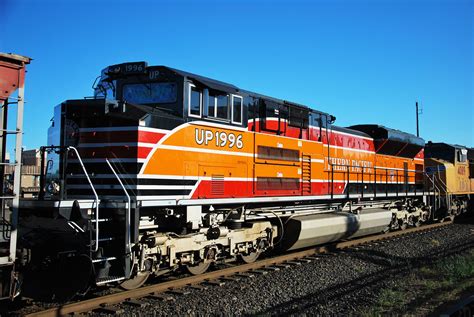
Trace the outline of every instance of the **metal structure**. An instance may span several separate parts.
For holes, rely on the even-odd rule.
[[[30,63],[31,58],[19,55],[13,54],[0,53],[0,105],[1,109],[0,120],[1,129],[0,132],[0,174],[2,177],[0,184],[0,200],[2,213],[1,218],[1,228],[2,234],[1,238],[0,263],[2,275],[0,278],[1,288],[1,297],[12,297],[16,294],[14,263],[16,258],[17,238],[18,211],[20,195],[22,144],[24,102],[24,82],[26,70],[26,65]],[[4,188],[3,183],[5,166],[14,166],[14,178],[12,188]],[[12,162],[6,162],[6,153],[7,139],[10,135],[15,137],[15,154]],[[16,128],[13,130],[8,130],[7,126],[10,112],[10,118],[16,114]],[[14,105],[18,108],[13,112],[8,109]],[[11,96],[17,91],[16,97]]]

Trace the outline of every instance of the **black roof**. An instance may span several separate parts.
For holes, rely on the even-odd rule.
[[[425,140],[412,134],[408,133],[398,130],[389,128],[382,125],[370,124],[366,124],[362,125],[357,125],[351,126],[348,128],[364,132],[371,136],[372,138],[377,139],[388,139],[388,140],[411,144],[423,147],[425,144]]]
[[[234,85],[220,81],[216,80],[203,76],[191,73],[173,68],[165,66],[160,66],[160,67],[169,69],[170,71],[174,72],[179,75],[195,80],[203,85],[215,90],[232,93],[240,92],[240,89]]]
[[[354,129],[343,127],[341,127],[333,125],[332,128],[333,130],[342,132],[350,134],[352,134],[364,137],[370,138],[372,137],[368,134]]]
[[[448,147],[446,148],[463,149],[472,150],[474,149],[469,149],[468,147],[456,144],[451,144],[443,142],[436,142],[428,141],[426,145],[429,146]]]
[[[203,86],[212,90],[228,93],[235,93],[239,92],[242,94],[246,94],[253,97],[275,102],[280,104],[284,104],[298,107],[306,109],[311,112],[323,114],[329,116],[333,119],[335,119],[335,117],[329,115],[328,113],[313,109],[307,106],[301,104],[271,97],[246,90],[240,88],[232,84],[210,78],[185,71],[162,65],[150,66],[145,62],[141,61],[142,62],[132,62],[110,65],[102,70],[101,81],[107,81],[111,79],[120,78],[126,74],[141,75],[146,74],[147,70],[154,69],[165,69],[168,71],[183,77],[188,78]],[[140,65],[140,71],[136,71],[128,72],[125,70],[127,65]]]
[[[231,84],[213,79],[207,77],[184,71],[173,68],[166,66],[154,66],[157,67],[161,67],[169,70],[177,74],[188,78],[198,82],[203,85],[211,89],[224,92],[230,93],[234,93],[239,92],[247,94],[253,97],[260,98],[272,101],[279,103],[284,104],[295,106],[306,109],[310,111],[328,115],[330,116],[328,113],[313,109],[305,105],[300,104],[293,102],[272,97],[257,93],[243,89]]]

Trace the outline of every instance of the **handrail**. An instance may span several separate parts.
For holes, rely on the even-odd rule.
[[[131,242],[130,225],[131,219],[130,221],[131,213],[131,199],[127,191],[120,178],[115,171],[107,157],[106,161],[108,165],[119,182],[128,200],[127,212],[126,217],[126,251],[128,254],[131,253]]]
[[[405,184],[406,187],[404,191],[407,196],[408,192],[408,185],[412,184],[418,185],[423,183],[423,181],[417,181],[417,175],[422,175],[426,173],[422,170],[409,170],[407,174],[399,174],[398,171],[404,171],[404,169],[387,167],[363,166],[357,166],[350,164],[338,164],[329,162],[328,165],[331,169],[326,171],[328,174],[328,181],[330,181],[330,189],[331,198],[333,198],[334,192],[334,180],[335,182],[334,174],[342,175],[345,181],[347,179],[348,186],[351,182],[350,177],[354,174],[357,178],[356,183],[359,183],[359,174],[362,177],[361,182],[362,186],[360,192],[362,198],[366,192],[363,186],[367,183],[364,177],[369,177],[369,184],[374,183],[373,190],[374,197],[378,196],[376,190],[378,185],[385,185],[385,197],[388,197],[388,184],[397,184],[395,185]],[[389,181],[389,177],[396,177],[397,181]],[[398,173],[391,175],[389,175],[388,171],[395,171]],[[400,193],[398,187],[396,187],[396,193],[398,197]],[[344,167],[341,169],[336,171],[333,167]],[[380,176],[380,181],[377,181],[377,176]],[[401,179],[405,179],[404,182],[400,182]],[[354,168],[358,169],[358,171],[352,170]],[[412,173],[415,175],[408,175]],[[371,180],[373,175],[373,181]],[[413,180],[413,183],[409,182]],[[357,190],[358,194],[359,190]]]
[[[67,150],[73,150],[75,153],[85,175],[94,194],[95,198],[95,210],[96,208],[95,217],[95,224],[96,228],[95,233],[95,244],[94,251],[97,252],[99,248],[99,200],[98,195],[92,183],[85,167],[78,151],[75,147],[71,146],[67,146]]]
[[[451,196],[450,192],[446,183],[442,180],[440,171],[439,170],[439,166],[437,169],[437,174],[436,172],[433,176],[436,181],[436,173],[438,176],[438,181],[440,182],[444,189],[445,194],[447,198],[447,202],[446,200],[448,210],[451,209]]]

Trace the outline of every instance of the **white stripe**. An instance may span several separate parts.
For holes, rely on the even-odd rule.
[[[235,130],[245,132],[249,132],[247,128],[238,127],[230,125],[217,123],[204,121],[192,121],[187,123],[190,125],[210,126],[212,127],[224,129],[229,130]]]
[[[148,190],[191,190],[196,186],[176,185],[124,185],[127,189]],[[117,185],[94,185],[94,188],[99,189],[121,189],[121,187],[118,183]],[[88,185],[79,185],[73,184],[75,185],[68,185],[67,188],[70,189],[88,189],[91,187],[87,184]]]
[[[218,150],[214,150],[202,148],[189,147],[183,146],[165,145],[161,145],[157,148],[159,149],[163,149],[179,151],[191,152],[204,153],[214,154],[227,155],[238,156],[249,157],[253,157],[253,153],[249,153],[237,152]]]
[[[340,149],[352,151],[357,152],[367,153],[371,154],[375,154],[375,151],[371,151],[367,150],[357,149],[346,147],[331,145],[329,145],[330,148]],[[324,147],[328,147],[329,146],[327,144],[323,144]]]
[[[124,163],[141,163],[145,161],[145,159],[137,158],[109,158],[110,163],[111,162]],[[88,158],[86,158],[81,160],[85,163],[106,163],[105,158],[98,158],[94,159]],[[70,159],[69,162],[78,163],[78,159]]]
[[[393,170],[405,171],[405,169],[399,168],[392,168],[380,166],[375,166],[376,169]],[[406,171],[411,172],[416,172],[416,170],[407,169]],[[422,170],[419,171],[422,172]]]
[[[166,134],[171,131],[162,129],[148,127],[134,126],[119,126],[117,127],[102,127],[80,128],[79,131],[82,132],[104,132],[125,131],[144,131],[149,132],[162,133]]]
[[[79,148],[88,148],[109,147],[126,146],[135,147],[148,147],[153,148],[155,144],[155,143],[134,142],[126,142],[120,143],[122,142],[118,142],[114,143],[82,143],[77,146]]]
[[[201,183],[201,179],[200,178],[190,193],[187,198],[191,199],[195,192],[199,187]]]
[[[176,180],[174,179],[181,180],[196,180],[199,178],[196,176],[188,176],[172,175],[168,175],[146,174],[119,174],[120,179],[121,178],[128,178],[149,179],[171,179]],[[96,174],[92,177],[95,178],[111,178],[116,179],[115,175],[111,174]],[[69,178],[85,178],[85,175],[78,175],[73,175],[67,177]]]
[[[338,134],[345,135],[358,138],[359,138],[374,142],[373,141],[373,138],[362,136],[356,134],[352,134],[335,130],[330,130],[324,129],[327,131]],[[313,127],[316,129],[318,129],[318,127]]]
[[[184,199],[176,201],[177,205],[191,205],[214,204],[230,204],[258,202],[267,202],[300,201],[331,199],[331,195],[317,195],[315,196],[278,196],[274,197],[268,196],[269,197],[239,198],[229,198],[207,199]],[[390,193],[386,196],[385,193],[377,193],[376,197],[380,198],[387,197],[397,197],[397,193]],[[398,197],[421,195],[424,193],[421,191],[418,193],[409,193],[406,196],[405,193],[399,193]],[[334,194],[332,198],[335,199],[343,199],[347,198],[347,194]],[[362,194],[351,194],[350,197],[353,198],[362,198]],[[374,194],[364,193],[364,198],[369,198],[374,197]]]
[[[168,134],[171,130],[162,129],[149,127],[145,127],[139,126],[138,129],[139,131],[148,132],[164,134]]]
[[[197,176],[193,176],[173,175],[168,175],[160,174],[162,175],[156,174],[137,174],[139,175],[134,175],[141,179],[168,179],[187,180],[197,180],[198,178]]]
[[[146,167],[147,167],[149,160],[153,157],[155,152],[159,146],[165,142],[169,137],[182,129],[183,129],[189,126],[189,125],[190,124],[187,123],[180,125],[172,130],[158,141],[158,142],[154,147],[148,154],[147,158],[146,158],[144,163],[139,172],[139,174],[145,173],[144,172]]]

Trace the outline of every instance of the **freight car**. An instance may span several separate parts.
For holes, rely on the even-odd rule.
[[[335,116],[298,104],[254,93],[223,82],[164,66],[148,66],[144,61],[108,66],[99,77],[92,98],[65,101],[55,108],[47,146],[41,149],[48,152],[39,199],[21,201],[21,247],[28,266],[38,276],[45,263],[58,263],[62,270],[71,269],[64,276],[74,276],[75,293],[91,286],[117,283],[127,289],[138,287],[151,275],[159,275],[183,268],[194,275],[205,272],[212,263],[239,259],[251,263],[267,250],[292,250],[337,240],[417,225],[439,216],[436,209],[441,209],[440,193],[433,184],[427,186],[424,176],[424,139],[379,125],[358,125],[347,128],[335,126]],[[65,295],[64,288],[59,287],[54,296]]]

